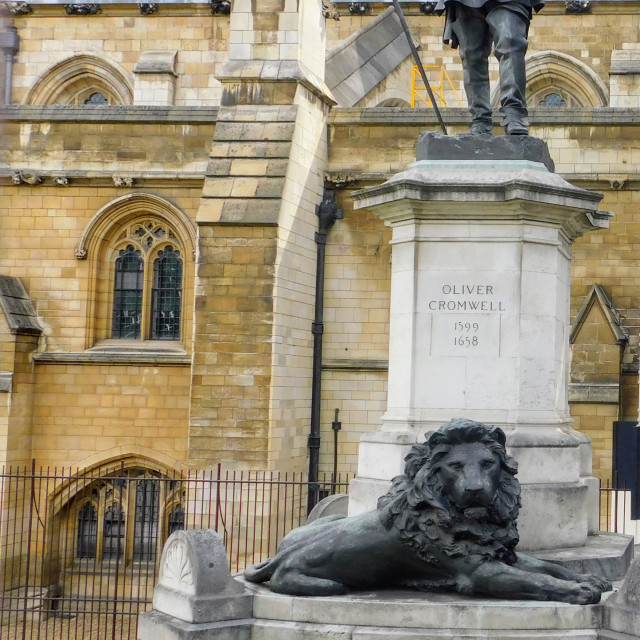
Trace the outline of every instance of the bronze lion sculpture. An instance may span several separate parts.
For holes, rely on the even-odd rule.
[[[520,503],[520,486],[516,478],[517,463],[505,450],[505,436],[502,429],[467,420],[454,420],[429,435],[424,443],[414,445],[405,459],[405,473],[393,479],[389,492],[380,498],[376,510],[353,517],[331,516],[294,530],[283,539],[275,557],[245,570],[245,578],[252,582],[269,582],[271,591],[300,596],[338,595],[353,590],[405,587],[427,590],[453,590],[463,593],[513,599],[555,600],[578,604],[596,603],[611,586],[607,580],[588,574],[577,574],[558,565],[542,561],[515,551],[519,539],[516,524]]]

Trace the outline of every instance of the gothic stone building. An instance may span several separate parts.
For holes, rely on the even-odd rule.
[[[1,2],[2,85],[0,171],[0,465],[76,466],[99,471],[116,466],[137,473],[177,473],[221,464],[238,469],[307,470],[313,370],[318,218],[316,209],[328,188],[345,214],[327,232],[321,369],[319,467],[330,472],[333,460],[332,422],[339,408],[338,472],[355,472],[360,434],[376,429],[385,406],[390,270],[389,230],[370,212],[353,210],[350,191],[381,182],[414,161],[417,135],[438,125],[413,74],[409,50],[388,2],[352,3],[315,0],[167,0],[148,4],[111,0],[90,4],[65,4],[60,0]],[[640,316],[640,4],[625,0],[549,1],[532,23],[527,63],[531,134],[547,141],[558,173],[574,184],[605,194],[601,207],[615,214],[610,227],[577,240],[573,260],[571,407],[576,427],[593,438],[595,475],[610,479],[613,421],[637,419],[638,331]],[[460,57],[441,42],[442,22],[429,3],[407,1],[402,4],[423,61],[440,96],[444,118],[452,134],[466,131]]]

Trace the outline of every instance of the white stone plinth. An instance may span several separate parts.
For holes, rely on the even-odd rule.
[[[607,227],[610,215],[597,209],[602,196],[574,187],[536,161],[481,161],[421,160],[383,184],[354,193],[355,207],[372,210],[393,228],[388,401],[381,429],[362,438],[357,481],[350,492],[350,515],[376,507],[371,494],[403,470],[403,458],[411,444],[453,418],[466,418],[503,427],[510,452],[520,464],[519,479],[523,486],[523,507],[520,527],[523,549],[583,545],[592,522],[585,508],[590,465],[589,443],[571,428],[567,391],[571,242],[588,230]]]
[[[446,639],[543,640],[597,640],[600,614],[598,605],[572,605],[554,602],[510,601],[467,597],[455,594],[391,591],[367,592],[335,597],[297,597],[271,593],[265,586],[248,584],[247,588],[254,594],[254,621],[251,640],[375,640],[441,640]]]

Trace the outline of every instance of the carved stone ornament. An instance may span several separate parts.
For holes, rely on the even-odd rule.
[[[87,255],[87,250],[85,249],[80,248],[76,248],[74,252],[75,256],[78,260],[82,260],[86,259]]]
[[[28,15],[28,14],[32,13],[32,9],[30,5],[26,2],[4,2],[0,4],[0,14],[6,14],[14,16]]]
[[[229,15],[231,11],[231,0],[210,0],[210,3],[212,14],[216,14]]]
[[[326,186],[334,188],[342,188],[348,185],[352,184],[356,182],[356,176],[352,174],[340,173],[324,173],[324,182]]]
[[[592,7],[591,0],[566,0],[566,13],[571,14],[581,14],[590,13]]]
[[[158,11],[158,3],[139,3],[140,13],[146,16],[156,14]]]
[[[434,15],[437,4],[436,2],[422,2],[419,7],[421,12],[426,15]]]
[[[371,11],[371,6],[369,2],[351,2],[349,8],[349,13],[357,15],[363,15]]]
[[[11,173],[11,178],[14,185],[28,184],[31,185],[38,185],[42,183],[42,177],[35,174],[24,174],[21,170],[17,170]]]
[[[189,585],[193,585],[193,569],[189,555],[188,550],[184,541],[180,539],[176,539],[168,546],[163,555],[163,564],[160,569],[163,581],[173,583]]]
[[[70,182],[69,178],[65,176],[58,176],[53,179],[54,184],[58,186],[69,186]]]
[[[101,8],[99,4],[66,4],[64,5],[67,15],[95,15],[101,13]]]
[[[113,175],[112,178],[113,182],[116,187],[132,187],[135,180],[131,177],[125,176]]]
[[[322,0],[322,11],[323,17],[328,18],[334,19],[336,21],[340,19],[340,14],[334,3],[330,0]]]

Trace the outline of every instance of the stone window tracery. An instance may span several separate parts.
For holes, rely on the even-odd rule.
[[[129,225],[119,236],[114,255],[113,303],[110,338],[115,339],[138,340],[142,338],[153,340],[179,340],[181,335],[183,259],[175,232],[163,222],[153,218],[146,218]]]
[[[69,516],[76,525],[71,527],[74,538],[74,557],[67,560],[94,563],[111,563],[115,562],[153,564],[159,556],[165,540],[175,531],[184,529],[185,521],[184,501],[185,495],[184,483],[180,480],[172,480],[155,471],[140,468],[117,471],[117,476],[99,478],[76,495],[69,503]]]

